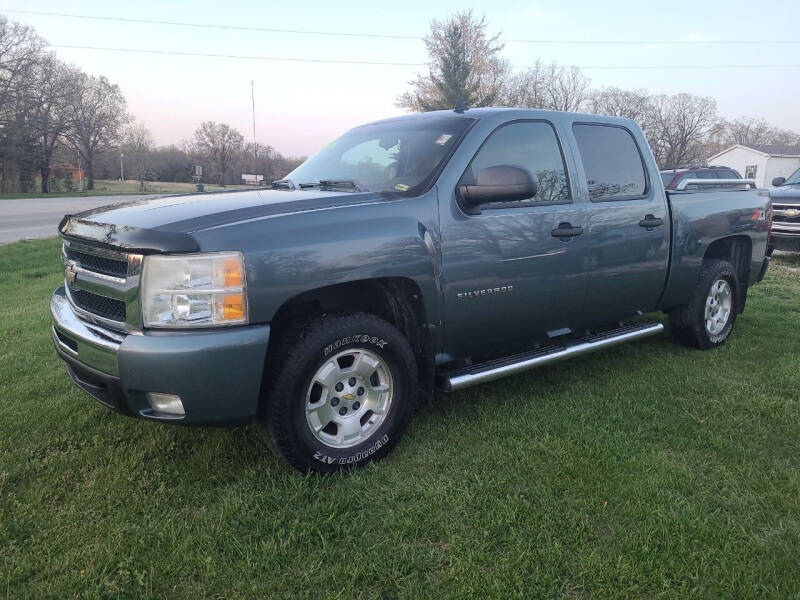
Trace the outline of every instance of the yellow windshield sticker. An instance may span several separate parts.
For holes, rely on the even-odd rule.
[[[409,188],[409,186],[404,184],[396,184],[394,188],[400,191],[407,191]]]

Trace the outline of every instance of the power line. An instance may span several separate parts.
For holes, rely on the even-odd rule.
[[[246,55],[216,54],[209,53],[191,52],[151,49],[141,49],[106,47],[84,46],[80,45],[46,44],[46,47],[107,51],[130,53],[138,53],[164,55],[191,56],[198,57],[255,60],[317,63],[340,64],[367,65],[392,66],[425,66],[424,63],[393,62],[327,59]]]
[[[411,35],[377,34],[350,32],[342,32],[307,30],[302,30],[218,24],[184,22],[115,17],[39,11],[3,9],[3,12],[44,16],[51,16],[104,21],[112,21],[128,23],[161,25],[245,31],[276,33],[317,35],[371,38],[408,39],[420,40],[423,36]]]
[[[310,30],[279,28],[271,28],[248,25],[234,25],[143,19],[80,14],[16,9],[3,9],[3,12],[9,13],[91,20],[153,25],[159,25],[228,30],[292,34],[383,39],[420,40],[425,36],[419,35]],[[505,39],[506,43],[593,45],[699,45],[762,44],[800,44],[800,40],[779,40],[771,39],[749,40],[597,40],[571,39]]]
[[[52,48],[80,49],[85,50],[102,51],[195,57],[232,59],[316,63],[356,65],[402,66],[423,67],[426,63],[393,62],[307,58],[275,56],[241,55],[192,52],[154,49],[144,49],[55,44],[47,44],[46,46]],[[578,68],[587,70],[596,69],[610,70],[615,69],[633,70],[640,69],[668,69],[672,70],[723,69],[795,68],[800,68],[800,64],[728,64],[726,65],[573,65]],[[526,65],[513,68],[531,68]]]

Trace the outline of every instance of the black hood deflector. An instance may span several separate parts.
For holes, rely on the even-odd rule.
[[[199,246],[194,237],[187,233],[163,231],[130,226],[114,225],[85,220],[67,214],[62,220],[58,228],[61,235],[69,239],[86,240],[105,246],[143,254],[152,253],[186,253],[199,251]]]

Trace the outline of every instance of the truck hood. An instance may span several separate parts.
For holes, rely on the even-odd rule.
[[[247,190],[249,191],[167,196],[101,207],[73,215],[66,215],[58,230],[67,237],[83,238],[118,247],[167,252],[188,252],[196,248],[196,243],[190,234],[203,229],[254,219],[294,213],[379,202],[383,196],[372,192],[359,193],[312,190]]]
[[[783,186],[779,188],[774,188],[770,189],[770,196],[772,199],[773,203],[781,203],[800,204],[800,185],[790,185],[788,186]]]

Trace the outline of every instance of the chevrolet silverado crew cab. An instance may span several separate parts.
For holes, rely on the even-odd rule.
[[[75,383],[108,407],[141,419],[187,425],[230,424],[258,421],[283,459],[298,469],[327,472],[360,465],[383,456],[396,444],[419,401],[431,398],[435,389],[451,391],[663,331],[662,322],[641,316],[658,310],[668,313],[673,336],[686,345],[706,350],[724,344],[745,304],[748,288],[765,276],[771,212],[768,192],[754,189],[702,189],[702,180],[693,180],[694,191],[665,191],[657,165],[638,125],[627,119],[523,109],[471,109],[425,113],[375,122],[350,130],[268,189],[166,197],[101,208],[62,219],[64,282],[52,295],[53,342]]]
[[[773,202],[774,224],[771,237],[771,246],[779,250],[784,250],[800,252],[800,168],[788,178],[776,177],[771,184],[777,188],[771,191]]]

